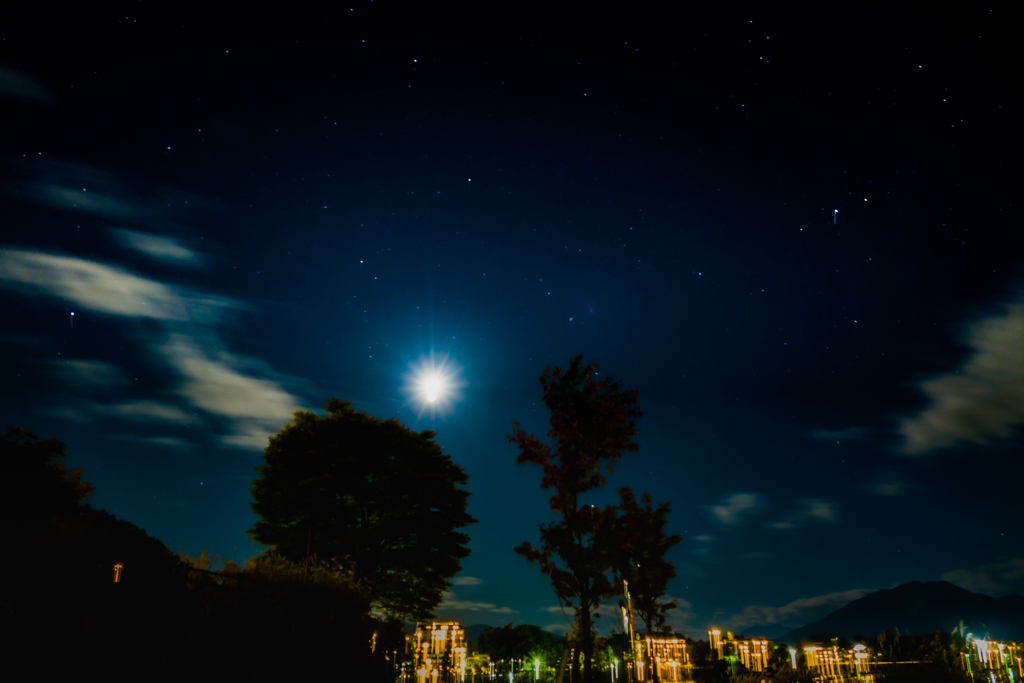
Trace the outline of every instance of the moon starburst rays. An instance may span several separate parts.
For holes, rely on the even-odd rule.
[[[432,353],[428,356],[421,357],[417,363],[410,363],[408,370],[403,376],[404,383],[402,389],[407,405],[411,405],[419,418],[429,411],[431,419],[444,419],[453,412],[456,403],[462,399],[462,390],[466,383],[461,377],[461,368],[447,356],[439,356]]]

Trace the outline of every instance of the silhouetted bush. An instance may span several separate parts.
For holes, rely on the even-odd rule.
[[[43,442],[25,430],[10,430],[0,438],[0,466],[18,475],[18,483],[38,498],[20,507],[7,499],[0,538],[5,554],[0,566],[0,636],[9,670],[24,671],[31,679],[64,676],[121,675],[127,680],[191,673],[294,677],[316,672],[344,680],[393,680],[390,667],[394,651],[404,645],[401,627],[372,618],[367,593],[351,580],[351,572],[339,564],[314,561],[309,572],[270,553],[251,560],[244,569],[230,564],[217,573],[182,560],[141,528],[81,502],[92,489],[55,460],[63,455],[63,444],[52,440]],[[114,564],[123,564],[120,583],[114,583]]]

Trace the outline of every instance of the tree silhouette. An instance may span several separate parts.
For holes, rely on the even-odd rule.
[[[617,523],[618,541],[616,574],[618,579],[628,579],[632,602],[648,632],[660,631],[664,627],[666,612],[676,607],[676,601],[658,602],[666,592],[669,581],[676,576],[675,568],[664,557],[667,551],[683,540],[679,535],[666,536],[665,529],[670,508],[668,503],[662,503],[655,509],[647,491],[642,495],[642,504],[638,504],[632,490],[628,486],[618,489],[620,501]]]
[[[73,514],[81,503],[96,489],[91,483],[81,481],[82,469],[68,470],[59,459],[66,457],[65,444],[55,439],[41,440],[30,429],[10,427],[0,437],[0,465],[11,482],[17,482],[18,495],[2,497],[5,520],[22,520],[23,524],[34,525],[50,519],[55,516],[67,516]],[[8,530],[15,530],[12,525]]]
[[[521,449],[516,464],[535,464],[542,468],[542,489],[555,491],[549,506],[562,520],[541,526],[541,547],[537,550],[527,541],[513,550],[535,564],[549,577],[558,598],[574,609],[584,662],[583,681],[590,681],[594,642],[593,627],[594,611],[612,589],[606,573],[611,567],[610,541],[615,515],[613,507],[597,510],[591,506],[581,506],[580,498],[584,493],[603,486],[606,481],[600,470],[609,474],[623,453],[639,450],[633,439],[638,434],[634,420],[642,414],[636,407],[637,390],[622,391],[618,382],[609,377],[599,381],[596,365],[581,366],[582,356],[572,357],[566,371],[556,368],[545,370],[540,379],[544,394],[543,399],[551,413],[548,435],[554,446],[545,444],[513,422],[513,434],[507,438]],[[575,656],[572,668],[577,669]]]
[[[555,666],[562,651],[562,639],[534,625],[522,625],[514,626],[510,623],[499,627],[487,627],[478,639],[477,647],[478,651],[489,655],[492,662],[496,662],[498,674],[505,674],[513,670],[520,670],[533,667],[533,662],[536,658],[546,667]],[[512,666],[512,660],[520,660],[520,665]]]
[[[460,488],[469,478],[434,441],[435,431],[413,432],[394,419],[380,420],[352,409],[352,403],[330,398],[325,405],[327,417],[299,410],[265,448],[265,462],[252,486],[253,509],[261,519],[247,533],[293,562],[303,562],[313,551],[321,558],[350,564],[355,577],[368,591],[376,607],[393,616],[412,619],[428,619],[468,553],[468,536],[457,530],[476,522],[465,510],[470,493]]]

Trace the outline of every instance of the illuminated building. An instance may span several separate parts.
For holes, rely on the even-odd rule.
[[[709,631],[709,641],[712,652],[713,651],[717,654],[716,659],[723,659],[724,657],[723,647],[721,637],[721,631],[717,629],[713,629]]]
[[[665,682],[678,681],[682,678],[681,668],[689,664],[685,641],[681,639],[648,635],[645,638],[648,666],[643,668],[653,676],[656,669],[658,679]]]
[[[114,572],[114,576],[113,581],[115,584],[120,582],[121,575],[123,568],[123,563],[116,563],[113,568]]]
[[[835,639],[831,646],[819,645],[809,645],[804,647],[807,668],[816,669],[819,674],[826,677],[839,677],[849,675],[859,676],[872,670],[872,665],[869,652],[864,644],[857,644],[851,649],[839,648]]]
[[[961,653],[965,663],[965,668],[971,671],[972,675],[974,670],[979,669],[993,671],[1004,671],[1013,681],[1015,676],[1019,679],[1024,679],[1024,668],[1022,668],[1022,659],[1024,659],[1024,644],[977,639],[968,633],[969,653]]]
[[[771,641],[764,639],[753,639],[741,641],[730,640],[729,643],[740,662],[750,671],[761,672],[766,668],[773,649]]]
[[[458,622],[433,622],[429,624],[420,624],[413,635],[406,638],[407,653],[411,655],[412,663],[412,671],[416,683],[457,683],[465,680],[467,663],[465,639],[465,631]]]
[[[740,662],[750,671],[759,672],[765,669],[774,650],[772,641],[760,638],[737,640],[732,632],[727,632],[725,641],[721,637],[721,631],[713,628],[709,633],[709,640],[712,651],[716,653],[716,659],[729,659],[735,662]]]
[[[492,671],[492,664],[490,660],[490,655],[479,653],[466,657],[466,676],[471,677],[489,675]]]
[[[856,644],[853,648],[853,662],[858,676],[870,670],[870,654],[867,649],[863,644]]]

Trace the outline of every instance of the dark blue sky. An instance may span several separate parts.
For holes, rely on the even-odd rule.
[[[924,16],[859,9],[828,14],[694,13],[678,25],[656,15],[570,16],[493,5],[472,15],[434,14],[385,1],[280,16],[245,11],[198,15],[140,5],[77,16],[7,15],[0,45],[3,187],[0,232],[0,373],[3,422],[67,442],[70,462],[98,487],[91,500],[189,555],[204,549],[238,561],[261,550],[244,535],[253,522],[248,489],[264,443],[298,408],[317,409],[332,395],[378,417],[438,431],[438,441],[471,476],[472,552],[439,614],[469,623],[526,622],[564,631],[565,622],[544,576],[511,551],[550,517],[538,470],[515,467],[516,449],[503,440],[515,418],[537,434],[547,429],[537,376],[578,353],[639,392],[641,444],[590,503],[607,503],[623,484],[672,502],[670,530],[685,538],[673,551],[676,628],[696,637],[709,624],[776,635],[873,590],[912,580],[947,580],[993,595],[1024,590],[1019,495],[1024,404],[1024,300],[1020,293],[1018,97],[1011,65],[1021,60],[1006,14],[996,5]],[[403,390],[404,376],[432,353],[458,367],[463,388],[439,415],[422,412]]]

